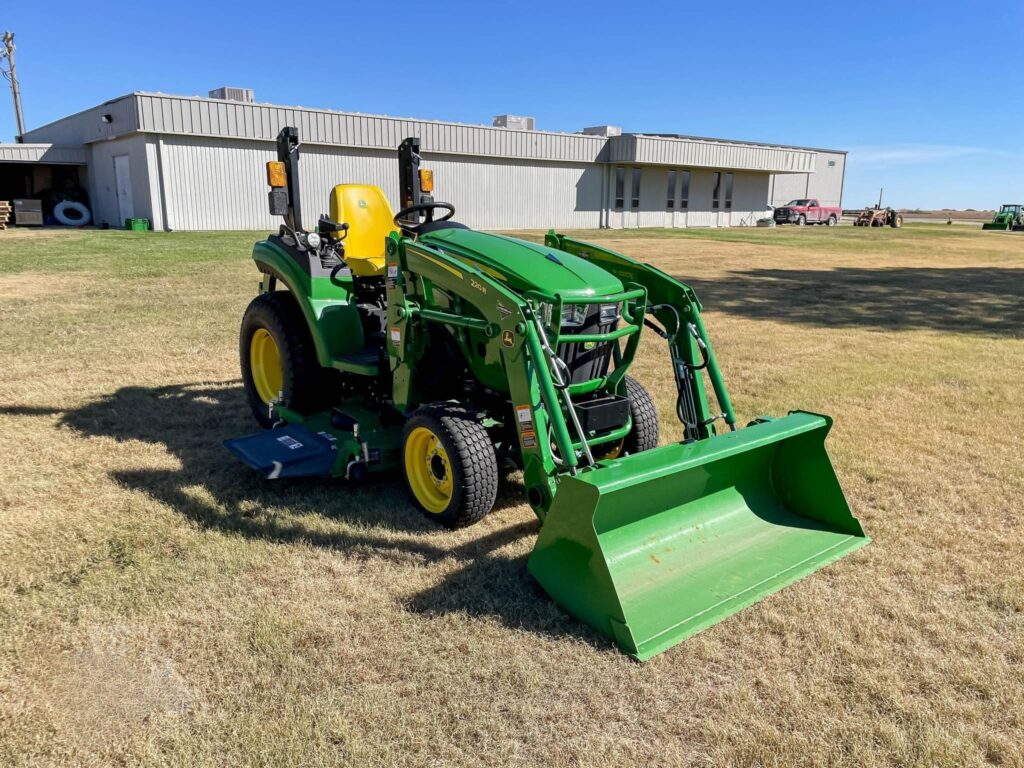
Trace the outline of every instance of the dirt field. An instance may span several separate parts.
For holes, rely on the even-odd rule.
[[[835,416],[830,451],[853,508],[874,540],[871,545],[641,666],[565,615],[531,582],[524,565],[539,525],[515,492],[501,496],[496,511],[478,526],[455,533],[438,530],[408,507],[398,481],[352,489],[317,482],[265,485],[232,460],[220,441],[251,429],[238,378],[236,329],[256,285],[250,233],[168,234],[114,232],[0,233],[0,766],[32,765],[798,766],[1024,765],[1024,438],[1024,236],[914,224],[901,230],[811,229],[588,233],[692,283],[706,305],[706,319],[741,419],[798,407]],[[662,411],[664,440],[676,436],[667,368],[661,359],[639,367]],[[664,351],[655,338],[646,345],[648,358]]]

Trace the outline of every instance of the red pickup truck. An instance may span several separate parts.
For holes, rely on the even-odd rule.
[[[801,226],[807,224],[823,224],[829,226],[835,226],[840,220],[842,213],[841,207],[822,207],[817,199],[795,199],[783,206],[775,208],[773,217],[776,224],[796,224]]]

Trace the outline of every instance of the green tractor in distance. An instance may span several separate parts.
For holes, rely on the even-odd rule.
[[[1020,204],[1003,204],[995,215],[992,221],[982,225],[982,230],[1015,231],[1020,231],[1024,230],[1024,205]]]
[[[280,231],[255,245],[252,255],[262,276],[260,293],[247,308],[239,335],[243,382],[255,419],[267,430],[225,442],[236,456],[268,478],[402,476],[412,504],[441,525],[460,528],[480,520],[494,505],[502,466],[522,469],[526,500],[543,524],[527,568],[557,603],[611,639],[626,653],[642,661],[854,550],[869,541],[847,504],[823,444],[832,420],[799,410],[781,418],[759,418],[740,430],[692,289],[659,270],[608,249],[549,232],[542,244],[476,231],[454,221],[454,206],[433,200],[433,174],[420,166],[419,140],[407,138],[399,148],[400,211],[394,215],[381,189],[369,185],[339,184],[330,195],[330,217],[323,216],[313,231],[301,226],[298,132],[286,127],[278,137],[278,161],[268,163],[271,213],[285,217]],[[666,343],[682,433],[660,448],[658,415],[646,389],[628,374],[645,327]]]

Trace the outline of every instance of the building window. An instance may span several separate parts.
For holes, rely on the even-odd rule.
[[[726,173],[725,178],[725,209],[729,211],[732,207],[733,199],[734,177],[734,173]]]
[[[625,167],[615,167],[615,204],[614,206],[616,210],[622,210],[624,206],[624,185]]]
[[[721,183],[721,178],[722,174],[716,171],[713,175],[713,184],[712,207],[713,210],[718,210],[720,207]]]
[[[688,206],[688,201],[690,182],[690,172],[685,170],[680,172],[680,183],[679,210],[687,210]]]
[[[666,209],[670,211],[673,210],[675,202],[676,180],[676,170],[669,170],[667,174],[667,196]]]
[[[634,211],[639,208],[640,200],[640,191],[641,169],[636,167],[632,168],[632,184],[631,207]]]

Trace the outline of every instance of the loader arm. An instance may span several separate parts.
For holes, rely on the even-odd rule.
[[[527,301],[470,263],[395,233],[387,242],[388,339],[393,379],[393,398],[396,409],[407,412],[417,406],[413,372],[426,361],[426,323],[446,325],[454,332],[480,331],[489,339],[500,339],[501,361],[507,375],[529,503],[542,521],[557,488],[555,477],[558,470],[547,434],[570,467],[576,466],[575,448],[538,334],[538,321]],[[460,313],[438,306],[433,297],[438,288],[458,298]],[[471,306],[479,317],[465,311]]]
[[[721,417],[731,430],[735,428],[736,418],[716,357],[701,316],[702,307],[692,288],[650,265],[593,244],[569,238],[552,230],[547,233],[544,243],[593,262],[624,281],[641,285],[646,289],[651,312],[666,329],[675,378],[681,399],[693,404],[693,412],[679,415],[684,424],[692,418],[687,428],[687,437],[702,439],[715,434],[714,421]],[[714,414],[710,407],[703,378],[696,373],[705,369],[721,409],[721,414]]]

